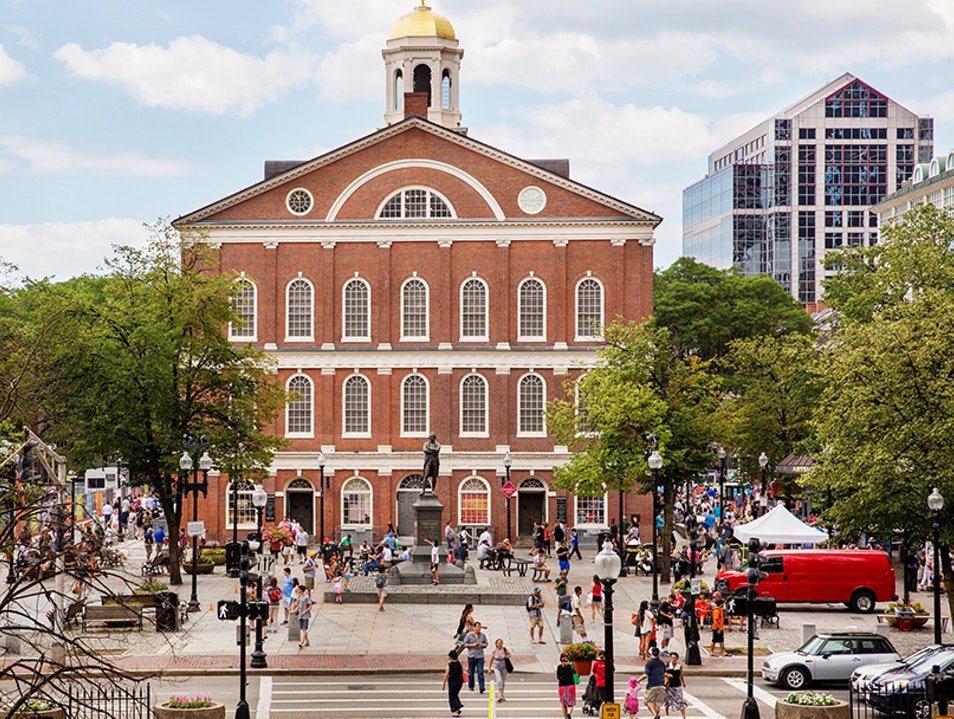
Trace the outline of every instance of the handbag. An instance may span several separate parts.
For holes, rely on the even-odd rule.
[[[462,673],[462,680],[464,684],[468,683],[469,679],[467,670],[463,670]]]
[[[513,672],[514,670],[514,666],[510,658],[511,657],[506,657],[505,660],[505,667],[508,674]]]

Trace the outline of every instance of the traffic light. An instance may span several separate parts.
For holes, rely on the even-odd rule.
[[[219,620],[238,620],[241,616],[241,606],[239,602],[227,600],[220,600],[218,603],[218,609],[217,616]]]
[[[247,540],[241,541],[240,550],[240,554],[239,567],[241,571],[247,572],[251,567],[251,558],[249,548],[249,544]]]
[[[775,597],[754,597],[752,601],[752,612],[754,616],[765,617],[774,617],[777,613],[777,605]]]
[[[753,538],[748,541],[748,562],[747,581],[750,586],[754,586],[767,577],[767,573],[759,569],[761,559],[759,554],[760,546],[760,542],[757,538]]]
[[[264,621],[268,621],[269,607],[268,602],[258,601],[253,601],[248,603],[247,617],[251,621],[259,620]]]
[[[230,542],[225,545],[226,555],[226,571],[231,575],[238,572],[240,568],[241,556],[241,545],[236,542]]]
[[[747,616],[748,610],[748,599],[743,595],[731,595],[726,599],[725,608],[726,614],[729,616]]]

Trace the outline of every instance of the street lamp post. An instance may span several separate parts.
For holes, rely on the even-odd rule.
[[[264,545],[262,537],[263,525],[263,511],[267,503],[268,494],[260,484],[252,493],[252,501],[257,513],[257,538],[259,545],[258,553],[259,561],[264,557]],[[256,621],[255,630],[255,646],[251,656],[250,667],[255,668],[267,668],[266,654],[263,649],[263,622],[261,618]],[[260,565],[256,574],[256,601],[263,602],[262,594],[263,590],[262,568]]]
[[[726,453],[724,448],[720,446],[718,450],[719,468],[719,516],[720,522],[725,522],[725,498],[724,494],[725,488],[726,462]]]
[[[195,440],[189,435],[184,435],[183,440],[184,451],[179,461],[179,465],[182,475],[180,482],[182,492],[187,493],[191,491],[193,495],[193,522],[198,522],[198,495],[200,491],[207,498],[208,482],[208,473],[213,463],[211,458],[206,449],[208,445],[208,437],[204,435]],[[197,592],[198,535],[192,534],[192,554],[191,595],[188,605],[188,612],[194,612],[200,609]],[[195,462],[192,455],[202,451],[201,457]],[[200,469],[202,473],[202,481],[197,480]],[[188,481],[192,471],[192,482]]]
[[[927,502],[932,515],[933,564],[934,566],[933,575],[934,642],[940,645],[942,640],[941,621],[941,602],[940,593],[941,565],[939,550],[939,514],[944,504],[944,499],[936,486],[928,497]]]
[[[318,464],[320,472],[320,538],[320,542],[323,543],[325,536],[325,494],[326,490],[325,481],[325,455],[321,452],[318,458]]]
[[[621,559],[608,540],[595,558],[595,571],[601,582],[604,601],[604,640],[605,662],[605,690],[604,699],[605,703],[614,703],[614,677],[615,671],[613,633],[613,587],[619,577],[622,565]]]
[[[764,509],[767,505],[767,475],[766,475],[769,459],[764,451],[758,456],[758,461],[760,468],[761,487],[760,504]]]
[[[685,487],[686,493],[685,525],[688,542],[689,576],[689,619],[684,630],[686,647],[686,665],[691,666],[701,666],[702,662],[699,641],[698,617],[695,608],[695,594],[693,590],[693,581],[695,577],[695,566],[699,551],[697,544],[698,525],[694,510],[691,504],[691,482],[687,479]]]
[[[505,507],[507,518],[507,533],[506,538],[512,541],[511,522],[510,498],[508,494],[505,498]],[[508,450],[505,455],[503,462],[505,469],[506,483],[510,483],[511,479],[511,473],[512,459],[509,450]]]
[[[658,610],[659,604],[658,581],[658,528],[657,524],[658,512],[658,473],[663,465],[663,459],[658,450],[658,436],[654,434],[649,436],[654,448],[647,461],[652,474],[652,485],[653,507],[652,530],[653,554],[652,559],[653,579],[651,603],[654,613]]]

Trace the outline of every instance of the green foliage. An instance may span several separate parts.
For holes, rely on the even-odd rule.
[[[839,702],[831,695],[826,693],[808,691],[806,692],[793,692],[787,695],[785,703],[809,706],[830,706],[835,705]]]
[[[166,704],[168,708],[182,709],[201,708],[214,706],[215,704],[211,698],[206,696],[193,696],[179,695],[177,696],[171,696]]]
[[[163,583],[155,582],[145,582],[140,584],[138,588],[144,592],[154,592],[165,591],[169,589],[168,585]]]
[[[600,648],[595,645],[592,641],[584,641],[586,642],[572,643],[567,645],[562,651],[570,661],[579,660],[593,660],[597,659]]]

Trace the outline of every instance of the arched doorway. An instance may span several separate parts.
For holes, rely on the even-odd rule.
[[[297,519],[300,524],[310,536],[314,536],[314,505],[315,493],[313,485],[306,478],[298,477],[290,482],[285,489],[285,516],[290,519]]]
[[[532,536],[534,522],[544,522],[547,518],[546,487],[540,480],[531,477],[524,480],[519,484],[517,494],[517,531],[520,536]]]
[[[413,505],[427,484],[422,474],[411,474],[402,479],[397,490],[397,532],[399,536],[408,537],[413,537],[415,533],[415,514]]]

